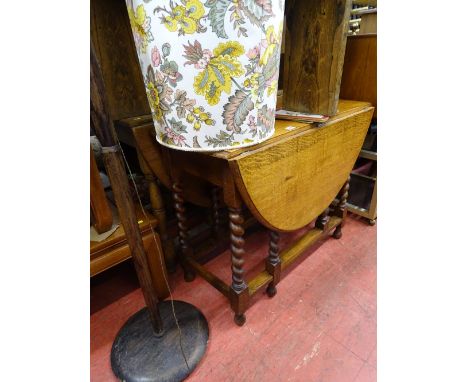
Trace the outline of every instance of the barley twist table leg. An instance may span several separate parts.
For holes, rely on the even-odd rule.
[[[336,208],[339,216],[342,218],[342,222],[337,226],[332,236],[336,239],[340,239],[342,236],[342,228],[347,212],[347,207],[346,207],[348,195],[349,187],[350,177],[348,177],[346,182],[340,191],[339,196],[338,194],[339,200],[338,204]]]
[[[316,219],[315,226],[317,228],[324,230],[327,228],[328,223],[330,219],[329,212],[330,212],[330,208],[327,207],[323,213]]]
[[[269,284],[266,291],[268,296],[271,297],[275,296],[277,292],[276,286],[280,280],[281,276],[281,261],[279,255],[279,240],[280,236],[278,232],[269,230],[269,255],[266,262],[266,270],[273,276],[273,280]]]
[[[183,189],[181,183],[175,182],[172,187],[174,200],[174,207],[175,209],[178,227],[178,233],[180,245],[181,246],[182,258],[181,264],[184,270],[184,279],[189,282],[194,280],[195,274],[187,265],[185,260],[187,256],[191,254],[191,249],[189,244],[188,235],[188,231],[187,220],[185,212],[184,200],[183,195]]]
[[[212,201],[212,229],[214,236],[218,239],[220,236],[220,212],[219,214],[220,206],[220,198],[219,194],[220,190],[218,187],[213,187],[211,191]]]
[[[243,277],[244,270],[243,269],[245,251],[244,250],[244,241],[243,237],[244,233],[243,224],[244,221],[241,212],[241,208],[229,208],[230,229],[231,233],[230,237],[231,243],[232,278],[231,293],[231,305],[235,313],[234,320],[237,325],[242,326],[245,322],[246,318],[244,313],[248,306],[248,288]]]

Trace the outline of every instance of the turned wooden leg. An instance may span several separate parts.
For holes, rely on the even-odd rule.
[[[269,238],[270,236],[269,245],[269,254],[266,263],[266,268],[267,272],[273,276],[273,280],[269,284],[266,291],[268,296],[271,297],[275,296],[277,292],[276,287],[280,280],[281,276],[281,261],[279,255],[279,233],[275,231],[269,231]]]
[[[169,272],[174,272],[176,268],[176,262],[174,248],[172,241],[169,238],[167,233],[166,218],[166,213],[161,193],[159,187],[156,182],[154,176],[147,177],[148,182],[150,199],[152,210],[152,212],[158,221],[158,230],[161,238],[162,246],[164,251],[164,255],[166,266]]]
[[[183,268],[184,272],[184,277],[185,281],[189,282],[194,280],[195,274],[187,265],[185,260],[187,256],[191,254],[191,250],[189,245],[188,236],[188,231],[187,220],[185,212],[184,202],[183,195],[183,190],[182,186],[179,182],[175,182],[172,187],[174,200],[174,206],[176,214],[178,225],[178,232],[179,240],[181,248],[182,255],[181,264]]]
[[[148,184],[148,189],[152,212],[158,221],[158,226],[157,231],[159,232],[163,249],[166,268],[170,272],[174,272],[176,267],[176,261],[173,243],[169,238],[167,233],[166,218],[166,213],[163,200],[159,186],[158,186],[156,178],[142,155],[138,151],[138,160],[142,171]]]
[[[323,213],[317,218],[315,223],[315,227],[321,229],[321,230],[325,230],[327,229],[330,218],[329,214],[330,210],[331,209],[327,207]]]
[[[212,227],[213,235],[218,239],[220,236],[220,216],[219,212],[220,208],[220,198],[219,194],[220,190],[218,187],[213,187],[211,191],[212,203]]]
[[[342,236],[342,228],[347,212],[347,200],[348,196],[349,186],[350,177],[349,176],[346,182],[340,191],[338,196],[339,200],[337,207],[335,209],[335,215],[336,215],[342,218],[342,222],[337,226],[332,236],[336,239],[340,239]]]
[[[241,212],[241,208],[229,208],[230,229],[231,233],[230,237],[231,243],[232,278],[231,293],[231,306],[235,313],[234,320],[237,325],[241,326],[244,324],[246,319],[244,314],[248,306],[249,298],[248,288],[243,277],[244,252],[244,241],[243,237],[244,233],[243,224],[244,221]]]

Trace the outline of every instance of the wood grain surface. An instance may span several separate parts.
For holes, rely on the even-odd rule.
[[[125,2],[124,0],[91,0],[90,6],[91,18],[91,38],[97,54],[101,67],[109,105],[109,112],[113,120],[121,119],[151,113],[148,103],[143,80],[136,53]]]
[[[351,0],[287,0],[286,5],[286,29],[283,80],[283,107],[288,110],[330,115],[336,114],[339,96],[343,61],[345,52],[347,31],[351,8]]]
[[[309,129],[287,138],[276,144],[264,147],[252,153],[235,157],[230,162],[236,184],[243,199],[256,218],[264,225],[271,229],[282,231],[292,231],[307,225],[329,206],[345,182],[359,153],[374,110],[366,103],[361,103],[361,109],[346,117],[333,120],[322,127]]]
[[[242,148],[208,153],[204,153],[201,155],[207,155],[222,159],[226,159],[229,160],[240,155],[246,155],[259,149],[273,145],[277,142],[287,137],[294,136],[300,132],[306,131],[313,127],[317,127],[318,123],[306,123],[275,119],[275,131],[273,136],[267,140],[256,145]],[[347,100],[339,99],[337,114],[329,119],[327,123],[340,120],[362,109],[365,105],[369,106],[369,104],[357,101]]]
[[[364,13],[360,16],[361,18],[359,34],[362,34],[377,33],[377,9],[373,9],[368,12]]]
[[[112,214],[104,189],[94,155],[92,148],[90,151],[90,202],[93,221],[93,225],[98,233],[102,233],[109,230],[111,228],[113,219]]]
[[[90,277],[94,276],[132,257],[122,224],[120,225],[112,235],[101,242],[90,242]],[[138,220],[144,248],[147,254],[149,267],[151,275],[158,297],[162,299],[167,297],[169,292],[162,275],[163,271],[167,275],[164,265],[164,259],[159,258],[164,255],[159,238],[156,234],[156,243],[151,232],[150,224],[156,230],[158,223],[156,218],[147,212],[148,220],[142,213],[140,206],[135,206],[136,215]]]
[[[155,333],[162,333],[162,322],[157,305],[159,301],[149,268],[148,261],[138,225],[134,206],[132,200],[128,179],[124,166],[121,152],[117,148],[117,140],[114,126],[109,113],[106,91],[102,74],[96,54],[91,42],[90,53],[91,64],[90,69],[90,80],[91,119],[98,138],[103,147],[103,160],[110,181],[121,222],[125,232],[134,263],[135,268],[150,316]],[[104,148],[109,148],[105,153]]]
[[[348,38],[344,63],[341,87],[341,97],[348,99],[370,102],[375,108],[374,118],[377,118],[377,34],[361,35],[349,36]]]

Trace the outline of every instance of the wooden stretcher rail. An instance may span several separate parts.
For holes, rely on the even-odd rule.
[[[331,216],[327,227],[323,230],[316,228],[311,229],[298,240],[285,249],[280,253],[281,263],[281,270],[288,268],[297,258],[303,254],[305,250],[327,235],[343,221],[341,217]],[[185,261],[193,270],[212,285],[227,298],[229,298],[230,290],[230,286],[204,267],[191,257],[187,256]],[[251,296],[258,292],[263,287],[272,281],[273,277],[267,270],[263,270],[254,278],[248,282],[249,295]]]
[[[280,253],[281,265],[281,270],[287,269],[297,258],[303,254],[305,250],[317,242],[337,226],[341,223],[342,219],[338,217],[331,217],[327,228],[323,230],[316,228],[309,231],[305,234],[303,236]],[[265,270],[264,270],[248,283],[249,291],[249,295],[253,295],[264,286],[268,284],[274,278]]]
[[[322,230],[315,228],[308,232],[297,241],[293,243],[290,247],[282,251],[280,255],[281,261],[281,269],[283,270],[290,266],[306,249],[315,243],[329,233],[333,229],[341,223],[342,219],[338,217],[331,217],[326,230]]]
[[[188,256],[185,260],[189,266],[191,266],[201,277],[207,281],[225,296],[229,298],[230,287],[219,278],[211,272],[205,268],[194,259]]]

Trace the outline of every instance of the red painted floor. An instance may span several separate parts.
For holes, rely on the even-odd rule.
[[[201,309],[209,322],[210,336],[208,349],[202,361],[186,381],[249,381],[376,382],[376,227],[371,227],[363,220],[349,214],[340,240],[330,239],[306,252],[296,265],[289,269],[278,287],[278,294],[271,299],[261,292],[255,297],[255,302],[246,313],[247,323],[241,328],[234,324],[228,302],[220,293],[198,276],[193,283],[185,283],[180,270],[170,279],[174,298],[189,302]],[[110,367],[110,349],[116,333],[129,317],[144,306],[142,294],[130,265],[124,265],[93,281],[91,289],[91,378],[93,382],[116,381]],[[266,232],[260,231],[249,236],[246,241],[247,259],[246,264],[247,278],[262,265],[268,244]],[[226,251],[206,265],[226,282],[230,280],[230,254]],[[292,234],[281,238],[281,247],[292,240]]]

